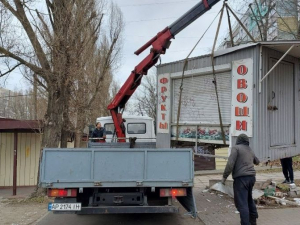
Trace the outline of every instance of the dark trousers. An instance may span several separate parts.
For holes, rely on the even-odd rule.
[[[290,158],[286,158],[280,159],[282,167],[282,171],[284,175],[286,180],[289,181],[294,181],[293,166],[292,157],[288,157]]]
[[[252,190],[256,180],[254,176],[243,176],[234,179],[233,187],[234,191],[234,199],[235,205],[240,214],[241,224],[242,225],[249,225],[251,220],[258,218],[258,214],[257,211],[256,206],[252,197]]]

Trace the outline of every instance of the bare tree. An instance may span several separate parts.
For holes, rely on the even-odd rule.
[[[141,87],[136,93],[134,96],[133,100],[133,104],[134,106],[132,110],[137,113],[136,114],[144,116],[146,115],[152,118],[156,121],[157,113],[157,82],[156,75],[153,70],[143,79],[141,86]]]
[[[75,129],[76,138],[75,139],[75,147],[80,147],[80,141],[84,128],[91,123],[91,119],[94,119],[95,112],[97,112],[98,116],[104,116],[108,115],[107,105],[109,104],[110,97],[109,90],[112,80],[112,72],[118,68],[121,46],[122,48],[121,36],[124,25],[121,11],[116,5],[112,4],[110,6],[110,14],[108,17],[108,28],[110,32],[106,35],[101,37],[101,44],[100,48],[86,48],[84,55],[85,59],[80,61],[84,63],[84,66],[79,66],[78,70],[79,72],[75,82],[72,87],[72,102],[76,105],[72,105],[75,121],[73,121]],[[89,31],[93,30],[88,27],[85,34],[89,36],[94,34]]]
[[[72,1],[66,0],[46,0],[43,4],[44,11],[36,8],[37,1],[29,1],[25,2],[20,0],[9,1],[5,0],[0,0],[0,57],[1,63],[7,65],[7,71],[2,72],[0,76],[5,76],[20,67],[27,69],[36,75],[36,81],[47,93],[47,108],[44,120],[44,131],[43,135],[42,146],[53,147],[57,147],[60,140],[62,147],[66,146],[67,134],[73,127],[70,117],[75,110],[76,105],[72,104],[74,99],[73,95],[78,91],[82,84],[83,80],[89,79],[87,73],[94,73],[90,70],[85,70],[88,61],[96,54],[100,54],[102,61],[95,65],[95,71],[101,71],[92,75],[96,77],[96,82],[90,81],[90,83],[96,84],[92,92],[85,94],[90,98],[86,106],[90,107],[95,100],[105,73],[113,69],[111,63],[117,60],[120,50],[119,42],[121,38],[118,37],[120,27],[116,23],[114,18],[120,19],[116,15],[121,14],[117,7],[108,8],[105,0],[76,0]],[[107,20],[111,23],[107,30],[103,17],[105,9],[110,16]],[[81,75],[85,79],[79,79]],[[80,105],[83,109],[84,105]]]
[[[33,90],[24,90],[26,91],[20,90],[11,91],[9,90],[3,91],[4,89],[0,92],[0,106],[2,110],[0,112],[0,116],[2,117],[23,120],[32,120],[39,119],[39,120],[43,119],[47,106],[46,97],[38,91],[36,100],[34,95]],[[37,106],[37,110],[33,107],[36,102]]]
[[[293,39],[300,40],[300,4],[299,0],[281,0],[283,1],[275,0],[240,0],[234,2],[235,12],[240,16],[242,21],[247,28],[255,39],[259,41],[282,40],[289,40]],[[236,45],[250,42],[251,39],[248,37],[240,26],[241,25],[236,24],[233,28],[234,44]],[[227,35],[225,39],[225,44],[228,41],[229,35]]]
[[[46,109],[47,105],[45,96],[44,96],[39,93],[37,93],[37,99],[34,98],[33,90],[26,90],[24,91],[20,90],[16,90],[12,92],[10,92],[10,95],[3,96],[0,98],[6,99],[6,114],[2,116],[9,118],[23,120],[30,120],[39,119],[39,120],[43,119]],[[35,113],[35,109],[34,105],[36,101],[37,106],[37,110]]]

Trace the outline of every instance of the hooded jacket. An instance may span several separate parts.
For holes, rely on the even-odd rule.
[[[227,179],[231,172],[232,174],[233,179],[243,176],[255,176],[256,174],[254,167],[254,163],[256,165],[260,164],[258,159],[255,155],[253,151],[249,146],[249,139],[246,134],[242,134],[238,136],[236,144],[231,150],[231,154],[230,155],[225,169],[223,174],[223,178]]]

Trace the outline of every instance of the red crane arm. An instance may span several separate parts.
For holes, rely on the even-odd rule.
[[[129,77],[119,91],[112,101],[108,106],[108,110],[110,110],[115,127],[116,134],[119,142],[126,142],[125,137],[125,128],[123,120],[122,115],[121,109],[124,109],[125,105],[136,89],[140,85],[142,77],[147,74],[148,70],[157,63],[158,59],[161,54],[165,54],[166,50],[170,45],[171,41],[170,40],[177,34],[202,15],[207,11],[220,0],[202,0],[172,24],[160,32],[143,46],[134,53],[138,55],[152,45],[150,53],[144,60],[139,63],[131,73]]]
[[[124,108],[127,102],[141,82],[142,76],[147,74],[148,70],[154,65],[155,65],[159,58],[160,54],[164,54],[167,48],[169,47],[170,41],[173,37],[168,27],[159,33],[142,47],[137,51],[136,50],[135,54],[139,54],[146,49],[152,44],[152,48],[150,53],[143,61],[138,64],[132,72],[111,103],[108,105],[108,109],[110,110],[115,127],[117,137],[120,138],[118,142],[125,142],[125,136],[126,138],[124,127],[122,115],[120,109]]]

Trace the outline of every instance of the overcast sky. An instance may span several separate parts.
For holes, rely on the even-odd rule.
[[[134,55],[134,52],[143,45],[160,31],[172,23],[192,7],[200,1],[198,0],[114,0],[115,3],[119,5],[123,13],[125,22],[124,43],[122,62],[121,66],[115,74],[115,79],[119,81],[123,84],[135,66],[149,53],[149,49],[139,56]],[[184,59],[215,17],[220,10],[222,6],[223,1],[220,1],[209,11],[176,36],[166,54],[161,57],[163,63]],[[195,50],[192,56],[197,56],[209,53],[212,47],[217,27],[218,20],[216,20],[213,25],[202,40],[199,45]],[[6,80],[5,87],[12,90],[16,88],[26,88],[29,83],[25,83],[20,74],[15,73]],[[223,16],[223,21],[219,37],[219,41],[223,40],[228,27],[227,22],[227,18]],[[3,86],[4,78],[0,79],[0,86]]]
[[[124,43],[122,66],[117,72],[116,75],[117,79],[123,83],[137,64],[149,54],[149,49],[145,50],[142,54],[138,56],[134,55],[134,52],[148,41],[160,31],[171,24],[182,15],[200,1],[198,0],[123,0],[115,0],[121,9],[124,15],[125,24]],[[161,57],[162,63],[165,63],[174,61],[184,59],[199,39],[220,10],[222,6],[222,1],[221,1],[209,11],[176,36],[172,41],[172,43],[166,54]],[[212,49],[213,41],[216,32],[218,20],[216,20],[214,24],[195,50],[192,56],[196,56],[208,53]]]

